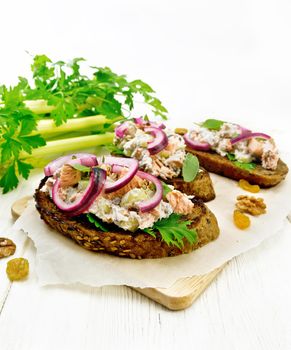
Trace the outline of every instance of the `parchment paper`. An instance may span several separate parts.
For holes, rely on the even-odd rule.
[[[291,209],[291,181],[290,177],[274,188],[262,190],[254,196],[264,198],[267,208],[267,213],[258,217],[251,217],[251,226],[248,230],[242,231],[236,228],[233,223],[232,216],[237,195],[244,194],[253,195],[238,188],[237,182],[211,174],[216,193],[216,199],[206,204],[215,214],[218,220],[221,231],[219,238],[215,241],[189,254],[176,257],[147,260],[135,260],[121,258],[99,253],[90,252],[82,248],[69,239],[50,229],[39,217],[33,203],[29,205],[23,214],[14,225],[14,230],[23,230],[34,242],[36,249],[36,271],[40,285],[80,283],[93,286],[114,285],[127,285],[137,287],[168,287],[180,278],[207,273],[238,255],[260,244],[263,240],[280,231],[287,221],[286,217]]]

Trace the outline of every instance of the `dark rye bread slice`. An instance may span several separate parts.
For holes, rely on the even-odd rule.
[[[268,170],[264,168],[258,164],[255,169],[251,170],[247,170],[239,168],[232,162],[225,157],[223,157],[218,154],[214,152],[198,151],[187,147],[187,151],[190,152],[198,157],[200,165],[209,171],[232,179],[237,180],[244,179],[248,181],[252,184],[256,184],[263,188],[266,188],[274,186],[281,182],[286,176],[288,172],[288,166],[280,159],[276,170]]]
[[[188,195],[194,195],[197,199],[201,199],[204,203],[213,200],[215,197],[215,193],[211,178],[208,172],[204,169],[200,168],[200,170],[194,180],[190,182],[185,182],[182,177],[180,177],[165,181],[167,184],[172,185],[178,190]]]
[[[58,209],[51,199],[48,194],[40,190],[43,186],[47,178],[44,178],[41,182],[39,187],[36,191],[34,196],[36,203],[36,207],[39,212],[42,219],[51,227],[67,237],[72,239],[85,249],[97,252],[102,252],[128,258],[146,259],[147,258],[159,258],[178,255],[190,252],[204,245],[217,238],[219,234],[219,227],[215,216],[205,205],[201,200],[194,199],[194,208],[192,213],[185,218],[192,221],[190,227],[196,229],[198,237],[197,241],[191,245],[186,239],[182,250],[174,246],[168,246],[165,242],[161,241],[159,234],[155,238],[148,234],[139,231],[132,233],[123,230],[114,225],[110,225],[110,232],[104,232],[99,230],[86,219],[85,215],[81,215],[77,217],[69,217],[63,212]]]

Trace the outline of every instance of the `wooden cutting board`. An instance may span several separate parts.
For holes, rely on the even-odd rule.
[[[192,305],[192,304],[199,296],[210,284],[222,270],[224,268],[225,264],[220,267],[207,274],[203,275],[184,278],[177,280],[171,287],[167,288],[133,288],[133,289],[155,301],[171,310],[182,310]],[[30,196],[26,196],[16,201],[11,207],[11,211],[13,218],[17,219],[22,213],[26,207],[28,202],[32,197]]]

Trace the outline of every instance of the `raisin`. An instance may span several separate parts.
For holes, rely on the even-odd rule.
[[[9,256],[14,254],[16,249],[16,244],[15,246],[14,242],[9,239],[1,237],[0,238],[0,258],[8,257]]]
[[[250,223],[250,218],[238,210],[234,210],[233,215],[233,219],[235,224],[238,228],[243,230],[248,228],[249,227],[251,222]]]
[[[183,135],[187,133],[189,131],[185,128],[177,128],[173,131],[176,131],[174,132],[180,135]]]
[[[9,261],[8,260],[6,271],[7,275],[11,281],[14,281],[23,279],[28,276],[29,270],[29,263],[27,259],[23,258],[16,258]]]
[[[257,185],[252,185],[247,181],[243,179],[240,179],[238,183],[239,187],[240,187],[245,190],[252,193],[258,193],[260,191],[260,187]]]

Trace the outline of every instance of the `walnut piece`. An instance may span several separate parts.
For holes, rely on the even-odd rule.
[[[14,242],[9,239],[0,237],[0,258],[8,257],[9,256],[14,254],[16,249],[16,244],[15,246]]]
[[[242,212],[250,214],[254,216],[257,216],[266,213],[266,205],[263,198],[257,198],[249,196],[243,195],[241,195],[237,197],[237,199],[236,208]]]

